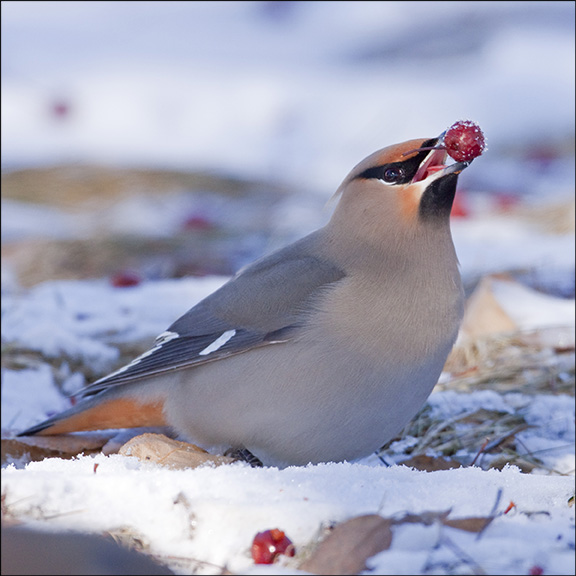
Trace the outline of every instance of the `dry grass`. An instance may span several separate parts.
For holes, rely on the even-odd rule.
[[[551,395],[564,394],[575,396],[575,360],[573,338],[565,329],[558,328],[501,334],[466,342],[457,347],[445,367],[456,371],[451,379],[437,385],[437,390],[467,393],[479,390],[491,390],[500,394],[519,393],[526,395]],[[456,465],[476,465],[485,468],[502,468],[507,464],[515,465],[528,474],[535,468],[546,469],[536,454],[527,451],[516,435],[529,427],[520,408],[513,413],[482,409],[457,415],[448,419],[436,416],[428,403],[406,427],[400,437],[383,447],[380,454],[384,461],[398,460],[398,454],[394,452],[394,442],[400,440],[407,445],[400,460],[418,467],[419,457],[431,453]],[[424,469],[437,469],[437,462],[426,461]],[[549,473],[562,473],[556,470],[547,469]]]
[[[526,394],[574,394],[575,380],[575,369],[574,327],[551,327],[497,334],[462,342],[455,347],[447,362],[445,370],[452,375],[449,381],[437,384],[437,390],[457,390],[461,392],[482,389],[490,389],[500,393],[515,392]]]
[[[246,194],[253,190],[256,183],[213,173],[147,169],[129,169],[92,165],[63,165],[52,167],[11,171],[1,175],[2,198],[52,205],[73,210],[81,210],[96,203],[112,203],[123,197],[135,194],[148,193],[167,193],[180,190],[201,190],[233,196]]]

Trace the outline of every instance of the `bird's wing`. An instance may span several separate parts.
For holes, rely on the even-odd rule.
[[[336,266],[316,256],[308,248],[311,242],[307,236],[299,242],[257,261],[245,268],[219,289],[200,302],[181,317],[156,339],[153,347],[125,366],[85,388],[81,394],[87,396],[139,379],[217,360],[246,351],[252,348],[289,341],[306,321],[307,312],[324,289],[343,278],[345,274]]]

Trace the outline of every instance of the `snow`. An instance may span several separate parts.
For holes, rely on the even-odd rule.
[[[267,528],[280,526],[300,548],[313,538],[323,524],[344,520],[351,516],[372,513],[390,516],[414,513],[450,511],[453,518],[489,516],[500,491],[500,514],[512,500],[516,506],[515,513],[498,517],[480,538],[462,538],[453,530],[439,527],[403,526],[391,554],[385,551],[371,560],[376,573],[415,574],[441,554],[452,555],[449,550],[435,550],[441,538],[455,538],[487,573],[526,573],[533,562],[543,563],[549,573],[568,574],[574,568],[569,546],[574,540],[570,511],[565,504],[573,489],[573,478],[522,474],[512,467],[499,471],[484,471],[474,468],[426,473],[403,467],[384,468],[359,464],[335,463],[304,467],[254,469],[242,464],[188,471],[170,471],[115,455],[109,456],[82,457],[73,461],[50,459],[28,465],[24,472],[8,467],[2,475],[14,507],[31,509],[41,503],[46,514],[60,512],[49,521],[53,528],[99,531],[112,530],[122,526],[133,526],[144,539],[151,542],[153,553],[180,558],[193,558],[243,574],[263,573],[254,567],[248,553],[253,535]],[[545,509],[546,513],[532,523],[527,519]],[[531,541],[530,548],[518,545],[522,541]],[[265,573],[284,573],[272,568]]]
[[[470,119],[482,126],[492,152],[521,144],[537,135],[542,144],[558,138],[570,138],[574,119],[574,36],[569,24],[574,11],[568,2],[493,4],[488,10],[480,1],[454,6],[447,3],[287,2],[285,19],[272,12],[281,9],[279,3],[234,2],[143,3],[137,10],[127,2],[102,2],[83,8],[64,3],[6,2],[2,4],[3,26],[2,114],[3,166],[38,163],[86,160],[101,163],[197,167],[286,181],[330,194],[353,165],[377,148],[414,137],[437,135],[459,119]],[[70,107],[69,118],[59,120],[49,114],[52,102],[66,101]]]
[[[508,192],[533,208],[574,195],[574,3],[565,2],[2,2],[2,170],[71,162],[203,170],[280,183],[298,192],[283,200],[269,217],[280,236],[307,232],[327,216],[322,207],[349,170],[366,155],[391,143],[438,134],[459,119],[471,119],[483,127],[490,149],[461,175],[461,188],[475,208],[474,217],[453,220],[454,240],[465,281],[506,270],[536,270],[544,283],[568,285],[569,298],[540,293],[515,283],[494,281],[495,296],[520,329],[564,329],[562,346],[574,345],[574,232],[552,233],[531,221],[491,210],[489,193]],[[259,469],[240,464],[175,471],[119,455],[13,462],[2,469],[2,493],[12,514],[41,529],[101,532],[127,527],[143,537],[152,552],[179,573],[219,573],[221,566],[241,574],[295,574],[298,567],[286,557],[270,567],[254,566],[248,553],[255,532],[278,526],[302,549],[327,525],[372,512],[386,517],[450,510],[451,517],[496,516],[482,534],[468,533],[436,523],[395,525],[392,547],[368,560],[374,574],[527,574],[539,566],[548,574],[574,574],[574,509],[567,504],[574,491],[574,399],[569,395],[437,390],[427,402],[435,417],[447,420],[480,409],[522,415],[531,426],[517,435],[527,453],[537,452],[543,465],[527,475],[514,466],[488,470],[475,466],[426,473],[403,465],[386,466],[374,456],[355,463],[328,463],[315,466]],[[40,353],[36,367],[2,370],[2,423],[4,434],[22,429],[68,406],[45,359],[65,359],[60,376],[68,393],[85,384],[74,362],[101,373],[115,368],[121,344],[152,340],[188,309],[227,280],[214,276],[145,282],[129,288],[114,288],[105,280],[44,282],[24,291],[6,269],[2,276],[2,341]],[[53,209],[2,199],[2,241],[31,237],[81,238],[92,225],[112,231],[125,225],[137,233],[168,234],[188,199],[177,193],[164,203],[131,197],[106,216],[89,220]],[[58,101],[70,106],[64,118],[50,112]],[[542,147],[556,150],[553,159],[533,158]],[[399,454],[412,441],[409,437],[395,447]]]

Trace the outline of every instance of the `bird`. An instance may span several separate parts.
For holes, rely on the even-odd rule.
[[[79,431],[167,426],[178,436],[212,452],[247,451],[266,466],[286,467],[329,462],[357,461],[374,453],[399,434],[425,403],[436,384],[457,337],[463,315],[464,293],[450,226],[450,214],[460,174],[473,160],[451,162],[444,141],[445,131],[437,137],[413,139],[375,151],[355,166],[336,189],[334,209],[326,224],[311,233],[244,266],[222,286],[189,309],[155,340],[150,349],[123,367],[83,388],[75,406],[21,432],[17,436],[66,434]]]

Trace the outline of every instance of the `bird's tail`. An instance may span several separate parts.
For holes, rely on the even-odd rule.
[[[138,401],[128,397],[111,397],[107,395],[97,395],[81,401],[75,406],[17,434],[17,436],[67,434],[73,432],[110,429],[167,426],[163,412],[163,402],[159,400]]]

